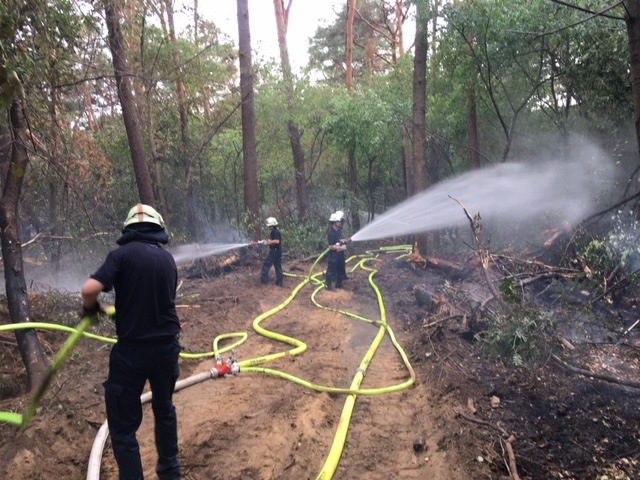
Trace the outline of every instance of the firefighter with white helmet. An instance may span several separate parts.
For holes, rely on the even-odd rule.
[[[272,217],[268,217],[265,222],[266,226],[270,228],[270,234],[269,239],[254,243],[258,243],[269,246],[269,250],[263,264],[261,272],[261,284],[269,284],[269,271],[273,265],[276,276],[275,284],[282,287],[283,285],[284,276],[281,263],[282,251],[282,237],[276,218]]]
[[[106,413],[114,456],[118,465],[120,478],[143,478],[143,470],[136,433],[144,417],[140,398],[147,380],[151,386],[155,427],[155,443],[158,456],[156,470],[159,480],[181,479],[176,412],[172,399],[176,381],[179,376],[179,354],[182,348],[179,343],[180,322],[175,305],[178,275],[174,257],[161,246],[168,243],[169,239],[162,216],[151,206],[140,203],[130,209],[124,223],[121,237],[117,240],[118,248],[110,252],[103,263],[82,287],[83,312],[85,316],[96,316],[101,309],[98,300],[100,293],[115,290],[116,328],[117,342],[111,349],[108,376],[104,386]]]
[[[336,287],[341,288],[344,281],[348,279],[346,272],[346,245],[344,244],[351,242],[351,238],[344,238],[343,230],[345,221],[345,216],[343,211],[339,210],[334,212],[333,216],[339,223],[339,229],[338,233],[340,237],[340,242],[344,248],[338,252],[338,259],[336,275]]]
[[[328,247],[329,251],[327,255],[327,268],[325,276],[326,282],[326,288],[329,292],[334,290],[334,282],[336,288],[342,288],[342,279],[338,275],[338,267],[341,255],[346,250],[346,246],[341,239],[342,219],[342,215],[337,212],[330,214],[329,221],[330,227],[328,233]]]

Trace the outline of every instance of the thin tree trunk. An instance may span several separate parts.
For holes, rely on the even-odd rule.
[[[356,0],[348,0],[348,16],[346,28],[345,51],[346,56],[345,60],[346,64],[346,87],[349,92],[351,92],[353,88],[353,55],[354,33],[354,25],[356,6]]]
[[[403,4],[403,0],[396,0],[396,29],[395,42],[394,55],[395,57],[396,47],[398,52],[398,57],[402,57],[404,54],[404,40],[403,29],[404,19]]]
[[[12,145],[10,163],[5,179],[0,206],[1,247],[4,264],[4,271],[7,300],[10,318],[13,323],[30,322],[30,312],[18,224],[19,217],[18,213],[20,196],[26,170],[29,160],[26,146],[28,140],[23,118],[22,107],[17,97],[13,99],[9,114],[12,134]],[[49,367],[47,359],[43,352],[34,329],[16,331],[16,338],[22,359],[27,371],[29,387],[31,391],[35,390],[45,378]]]
[[[253,75],[248,0],[237,0],[237,14],[239,37],[240,86],[242,101],[241,113],[242,119],[244,170],[244,206],[254,238],[259,238],[260,232],[259,215],[257,160],[256,122],[255,117]]]
[[[117,0],[109,0],[105,5],[105,18],[109,34],[109,40],[118,94],[120,101],[122,113],[129,144],[140,201],[155,207],[155,199],[146,157],[137,113],[135,100],[133,96],[128,74],[124,40],[120,26],[120,17]]]
[[[59,208],[59,201],[61,197],[60,186],[60,174],[62,169],[60,159],[60,128],[58,120],[58,104],[59,102],[58,93],[54,87],[52,90],[50,107],[51,127],[51,147],[49,157],[50,166],[53,174],[49,178],[49,227],[50,237],[47,244],[49,260],[53,269],[56,274],[60,269],[61,254],[59,240],[55,240],[63,235],[64,231]]]
[[[627,0],[624,2],[625,10],[625,20],[629,44],[630,56],[631,72],[634,112],[634,122],[639,150],[640,148],[640,0]]]
[[[475,82],[472,82],[472,86],[470,88],[468,93],[467,114],[467,122],[468,140],[470,155],[471,168],[474,170],[480,169],[481,165],[480,160],[478,126],[477,121],[477,109],[475,91]]]
[[[360,215],[358,203],[358,196],[359,192],[358,183],[358,173],[355,152],[355,147],[352,147],[349,152],[348,156],[349,178],[349,184],[354,200],[351,207],[351,223],[355,232],[360,231]]]
[[[289,0],[289,6],[285,9],[283,0],[273,0],[275,12],[282,71],[287,100],[288,122],[288,129],[293,158],[297,200],[298,206],[298,219],[302,220],[306,218],[308,214],[309,204],[309,194],[306,179],[305,157],[301,142],[299,128],[295,120],[296,109],[292,75],[287,43],[288,15],[289,10],[292,0]]]
[[[413,155],[414,193],[422,192],[427,186],[426,163],[426,94],[428,38],[428,24],[423,10],[425,2],[418,2],[417,6],[413,84],[413,123],[412,127],[413,145]],[[426,254],[427,244],[426,235],[417,235],[416,240],[418,250],[422,255]]]
[[[413,151],[412,132],[412,128],[410,125],[406,124],[403,129],[404,133],[404,150],[405,172],[405,189],[407,198],[411,197],[415,193],[414,186],[414,174]]]
[[[191,146],[189,131],[188,113],[186,103],[186,89],[181,68],[182,62],[178,53],[174,21],[173,0],[166,0],[166,7],[169,32],[169,40],[173,48],[172,56],[174,65],[177,70],[176,86],[178,109],[181,127],[182,159],[184,167],[184,175],[187,209],[187,230],[192,239],[197,239],[198,232],[197,231],[196,208],[195,191],[193,179],[193,169],[194,157],[190,154]]]

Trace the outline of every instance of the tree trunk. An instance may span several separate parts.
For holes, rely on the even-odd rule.
[[[291,70],[287,41],[288,19],[288,14],[289,10],[284,8],[284,0],[273,0],[275,12],[282,71],[287,100],[288,120],[288,129],[290,142],[293,156],[294,170],[298,208],[298,219],[302,220],[306,218],[308,214],[309,204],[309,194],[306,179],[306,163],[298,126],[295,120],[295,100],[293,84],[293,77]]]
[[[424,11],[424,2],[417,2],[413,86],[413,123],[412,127],[413,145],[413,168],[414,180],[413,189],[414,193],[422,192],[427,186],[426,163],[426,84],[428,41],[428,25]],[[426,235],[417,235],[416,240],[418,250],[422,255],[426,255]]]
[[[16,96],[12,103],[9,114],[12,133],[12,145],[10,161],[10,167],[5,178],[0,207],[1,246],[4,265],[4,272],[9,313],[12,323],[30,322],[30,313],[26,282],[24,273],[22,252],[18,226],[19,218],[18,212],[20,196],[25,174],[29,159],[26,146],[28,140],[20,101]],[[32,391],[38,387],[46,377],[49,366],[34,329],[16,331],[16,338],[24,365],[27,371],[29,387]]]
[[[360,230],[360,215],[358,203],[357,201],[359,192],[358,183],[358,172],[355,151],[355,147],[352,147],[349,152],[348,157],[349,179],[349,185],[354,199],[351,206],[351,223],[353,227],[353,231],[356,232]]]
[[[397,48],[398,58],[404,56],[404,36],[403,27],[404,21],[403,0],[396,0],[396,34],[394,37],[395,41],[394,56]],[[394,63],[396,63],[395,60],[394,58]]]
[[[640,148],[640,0],[627,0],[624,2],[625,10],[625,21],[629,43],[631,72],[634,112],[634,122],[639,150]]]
[[[140,201],[155,207],[155,199],[146,157],[137,113],[135,100],[133,96],[128,74],[124,40],[120,26],[120,16],[117,2],[120,0],[109,0],[105,5],[105,18],[109,34],[109,44],[111,50],[117,89],[128,139]]]
[[[348,0],[348,16],[346,28],[345,51],[346,56],[345,60],[346,64],[346,87],[349,92],[351,92],[353,88],[353,54],[354,32],[354,23],[356,7],[356,0]]]
[[[166,0],[166,6],[169,34],[169,40],[172,47],[172,58],[177,74],[176,82],[177,102],[181,128],[182,158],[184,169],[184,177],[186,197],[187,217],[187,230],[191,238],[195,240],[198,238],[196,213],[196,208],[195,191],[193,177],[193,168],[194,158],[191,154],[191,144],[189,130],[188,113],[186,103],[186,89],[181,66],[182,62],[178,55],[178,51],[175,30],[173,4],[173,0]]]
[[[477,109],[475,91],[475,82],[473,81],[468,93],[467,116],[468,141],[470,153],[470,161],[472,170],[478,170],[481,166],[480,162],[479,141],[477,119]]]
[[[61,255],[60,244],[58,238],[64,235],[64,223],[61,218],[59,203],[61,198],[60,177],[63,170],[60,160],[60,132],[58,114],[59,97],[56,89],[52,85],[50,102],[51,131],[51,145],[49,157],[49,163],[54,174],[49,177],[49,240],[43,245],[46,249],[51,266],[56,275],[60,271]]]
[[[414,173],[413,152],[412,131],[412,127],[408,124],[403,125],[404,139],[404,151],[405,173],[405,187],[406,197],[409,198],[415,193],[414,188]]]
[[[241,114],[242,120],[244,170],[244,206],[254,238],[260,237],[258,189],[256,125],[254,103],[254,92],[249,15],[248,6],[248,0],[237,0],[237,14],[239,39],[240,86],[242,101]]]

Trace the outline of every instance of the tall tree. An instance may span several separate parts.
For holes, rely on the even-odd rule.
[[[180,121],[181,141],[182,162],[184,166],[184,185],[186,193],[187,213],[187,229],[191,238],[197,239],[196,207],[193,174],[194,157],[191,151],[191,142],[189,132],[189,122],[186,101],[186,89],[182,71],[182,61],[180,57],[176,37],[173,4],[173,0],[166,0],[166,6],[169,40],[172,50],[172,57],[176,71],[176,88],[178,109]]]
[[[6,177],[4,178],[2,196],[0,200],[0,215],[1,243],[8,308],[11,321],[17,323],[30,321],[30,308],[28,299],[19,229],[19,202],[29,158],[27,148],[29,141],[20,94],[22,90],[17,75],[6,68],[4,61],[0,69],[11,78],[15,79],[16,83],[8,88],[6,83],[2,85],[3,92],[14,91],[9,112],[9,118],[11,133],[11,152]],[[29,387],[33,392],[45,379],[48,371],[48,362],[34,330],[20,330],[15,333],[22,359],[27,371]]]
[[[130,73],[127,64],[125,45],[121,28],[119,0],[107,0],[105,4],[105,19],[109,34],[109,42],[114,70],[118,95],[122,110],[122,114],[127,134],[140,201],[146,204],[155,206],[156,204],[139,122],[136,103],[129,78]]]
[[[477,74],[474,72],[470,72],[470,79],[467,96],[467,129],[470,163],[472,169],[476,170],[480,168],[480,162],[479,139],[477,119],[477,105],[476,94]],[[474,34],[470,33],[469,35],[472,48],[475,46]],[[458,5],[461,0],[455,0],[455,4]],[[469,0],[470,4],[475,0]]]
[[[287,40],[288,20],[292,0],[290,0],[285,9],[284,0],[273,0],[276,20],[279,47],[284,86],[287,99],[287,109],[288,117],[287,121],[288,131],[293,157],[294,170],[298,208],[298,219],[302,220],[307,217],[309,206],[309,195],[306,177],[306,164],[304,151],[302,147],[300,130],[295,120],[296,115],[294,85],[289,56]]]
[[[244,170],[244,206],[254,238],[259,238],[260,231],[259,220],[258,181],[256,127],[254,91],[254,79],[252,59],[248,0],[237,0],[237,12],[239,47],[240,81],[242,104],[241,110],[242,122]]]
[[[412,133],[413,139],[412,157],[413,193],[419,193],[427,187],[426,167],[427,163],[426,152],[426,106],[427,90],[426,86],[427,76],[428,28],[426,0],[417,0],[416,22],[413,85]],[[422,254],[426,254],[426,236],[422,235],[416,237],[417,248]]]
[[[629,42],[631,73],[634,110],[634,122],[636,133],[636,139],[640,151],[640,0],[627,0],[624,2],[625,10],[625,20]]]

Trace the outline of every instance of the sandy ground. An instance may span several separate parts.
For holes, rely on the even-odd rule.
[[[522,479],[572,478],[601,480],[600,473],[613,472],[609,478],[630,479],[621,460],[637,468],[638,434],[635,391],[588,385],[578,377],[571,384],[555,367],[546,372],[527,372],[508,369],[502,361],[483,357],[469,340],[467,327],[455,322],[445,329],[425,330],[422,325],[431,314],[413,298],[412,288],[433,281],[418,270],[402,266],[388,253],[367,266],[380,270],[372,279],[382,292],[389,329],[373,357],[366,355],[380,331],[381,309],[370,281],[371,271],[359,268],[352,272],[344,290],[318,292],[313,303],[314,285],[307,285],[292,295],[312,265],[306,262],[285,264],[285,287],[261,286],[258,280],[259,263],[203,278],[190,278],[190,271],[182,271],[178,302],[184,329],[181,341],[187,353],[212,352],[214,339],[223,334],[247,332],[248,340],[237,348],[238,361],[245,365],[266,355],[290,352],[293,348],[282,336],[305,343],[307,351],[258,365],[302,379],[306,386],[274,374],[242,371],[239,376],[202,381],[176,393],[182,463],[186,479],[265,480],[331,479],[332,462],[337,462],[333,478],[343,480],[409,479],[454,480],[510,478],[504,440],[500,430],[516,433],[515,451]],[[84,479],[95,435],[104,421],[103,390],[109,345],[85,339],[52,384],[33,423],[26,428],[0,424],[0,479]],[[4,391],[19,389],[25,378],[19,355],[9,339],[1,338],[0,355]],[[148,405],[139,435],[146,479],[156,479],[152,413]],[[349,388],[366,358],[370,359],[360,389],[376,389],[376,395],[317,392],[318,387]],[[210,370],[214,359],[181,359],[182,380]],[[117,471],[108,439],[100,467],[100,479],[117,480]],[[410,373],[398,349],[390,341],[391,330],[416,373],[415,385],[397,392],[386,391],[410,380]],[[47,353],[54,355],[66,336],[43,330],[39,335]],[[0,401],[0,411],[22,411],[29,398],[23,392]],[[275,313],[259,323],[273,338],[256,333],[253,321],[276,309]],[[594,446],[575,435],[559,440],[571,430],[593,437]],[[38,307],[45,318],[52,312],[49,296]],[[114,327],[107,322],[95,328],[96,333],[111,335]],[[343,413],[352,400],[354,407],[350,417]],[[461,411],[478,422],[464,420],[455,411]],[[495,396],[502,400],[499,406],[490,406]],[[612,459],[622,467],[610,470]],[[236,340],[221,341],[221,348]],[[337,437],[346,430],[344,441]]]

